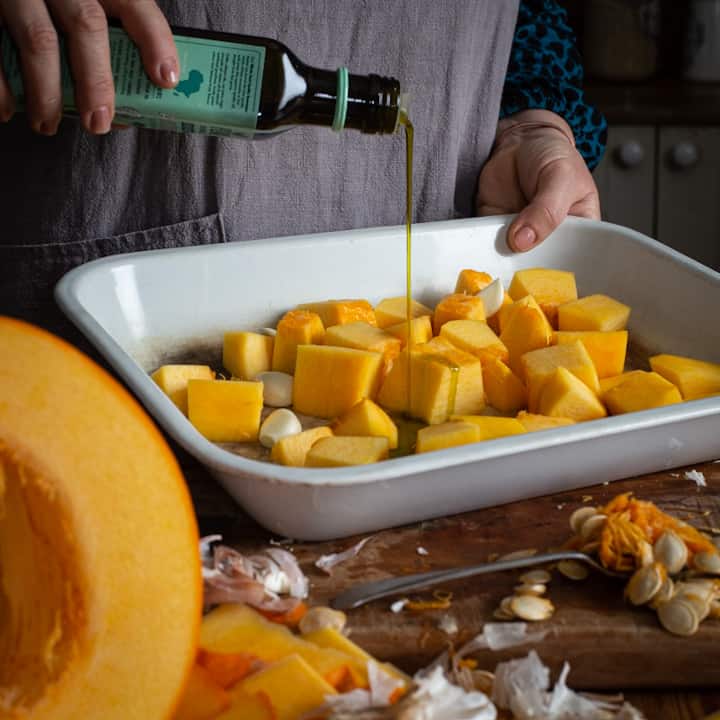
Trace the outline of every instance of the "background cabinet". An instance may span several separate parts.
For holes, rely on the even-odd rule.
[[[720,127],[631,125],[612,125],[609,131],[607,149],[603,160],[594,173],[600,194],[603,219],[636,229],[715,269],[720,270]]]

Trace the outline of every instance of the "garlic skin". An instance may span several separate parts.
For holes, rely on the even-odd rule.
[[[259,433],[259,441],[266,448],[271,449],[277,441],[285,437],[298,434],[302,431],[302,426],[296,415],[290,410],[284,408],[280,408],[272,412],[261,425]]]
[[[503,303],[504,297],[504,289],[499,278],[497,278],[479,292],[478,296],[482,299],[486,317],[492,316],[499,310]]]
[[[277,371],[266,371],[258,374],[254,379],[263,383],[263,401],[265,406],[282,408],[291,406],[293,399],[293,390],[294,380],[293,376],[283,372]]]

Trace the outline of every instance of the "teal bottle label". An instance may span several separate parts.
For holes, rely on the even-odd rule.
[[[260,101],[265,55],[265,47],[187,36],[175,36],[181,67],[181,79],[173,91],[156,87],[145,74],[138,49],[122,29],[111,27],[109,31],[112,68],[116,91],[116,122],[149,128],[218,135],[252,135],[256,128]],[[2,35],[0,45],[2,64],[20,108],[24,103],[21,69],[16,52],[6,35]],[[76,114],[71,74],[63,52],[62,83],[64,109],[69,114]]]

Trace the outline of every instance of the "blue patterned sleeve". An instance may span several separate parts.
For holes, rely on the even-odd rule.
[[[591,170],[597,166],[603,154],[607,139],[607,123],[601,113],[586,101],[582,88],[583,70],[573,31],[568,24],[567,13],[555,0],[521,0],[501,106],[501,118],[526,109],[545,109],[555,112],[567,121],[574,133],[577,148]]]

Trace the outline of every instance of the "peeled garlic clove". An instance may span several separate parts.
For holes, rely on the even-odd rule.
[[[265,327],[255,330],[259,334],[275,337],[277,334],[277,329],[270,327]]]
[[[267,417],[260,427],[259,436],[260,443],[265,447],[271,449],[277,441],[282,438],[300,433],[302,430],[302,426],[296,415],[290,410],[283,408],[274,411]]]
[[[542,596],[546,591],[546,585],[541,583],[536,583],[532,584],[524,583],[519,585],[515,586],[514,591],[516,595],[525,595]]]
[[[662,563],[666,568],[669,574],[674,575],[680,572],[686,564],[688,557],[688,552],[686,544],[676,533],[671,530],[667,530],[657,539],[653,547],[653,554],[656,561]]]
[[[341,633],[345,627],[347,620],[345,613],[325,606],[316,606],[309,609],[299,622],[298,628],[301,634],[307,634],[327,628],[331,628],[336,630]]]
[[[573,560],[562,560],[557,565],[558,571],[566,577],[573,580],[583,580],[587,578],[589,574],[589,569],[583,563]]]
[[[480,291],[477,295],[482,299],[486,318],[492,316],[499,310],[503,303],[504,297],[504,289],[499,278],[497,278]]]
[[[541,569],[536,569],[523,573],[518,579],[524,584],[546,584],[551,580],[551,576],[548,571]]]
[[[597,513],[586,519],[582,524],[580,528],[580,534],[583,539],[587,540],[594,539],[602,530],[608,517],[605,514]]]
[[[538,621],[545,620],[551,617],[554,611],[554,606],[548,599],[531,595],[520,595],[513,598],[510,604],[510,608],[517,617],[529,621]]]
[[[659,620],[661,624],[665,629],[674,634],[684,636],[688,636],[693,634],[697,631],[699,624],[699,619],[693,605],[681,599],[674,599],[661,605],[657,611]]]
[[[293,397],[293,388],[294,380],[293,376],[283,372],[275,371],[265,371],[257,375],[255,380],[263,382],[264,387],[263,392],[263,400],[265,405],[271,407],[287,407],[292,405]]]
[[[715,575],[720,575],[720,553],[710,552],[705,551],[695,555],[693,559],[693,567],[703,573]]]
[[[625,594],[629,601],[634,605],[641,605],[650,601],[660,589],[666,576],[663,566],[658,563],[640,568],[633,574],[628,583],[625,590]]]
[[[587,520],[598,513],[597,509],[593,507],[586,506],[579,508],[572,513],[570,517],[570,526],[573,532],[579,533],[582,525]]]

